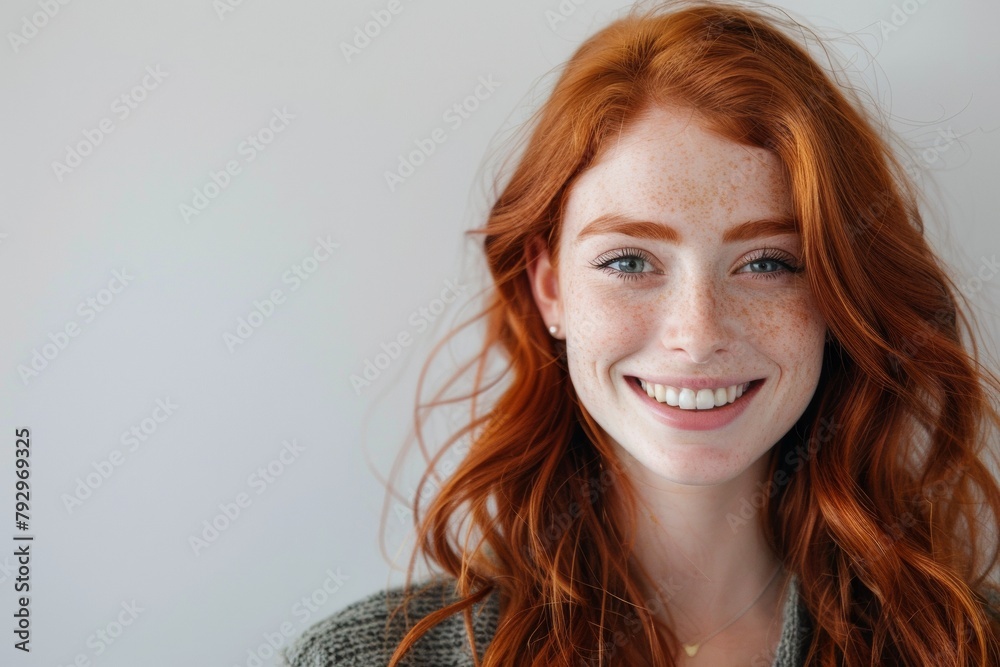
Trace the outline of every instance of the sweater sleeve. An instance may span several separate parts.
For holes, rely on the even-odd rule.
[[[986,600],[985,611],[995,620],[1000,622],[1000,591],[990,588],[984,588],[982,591],[982,595]]]
[[[415,593],[407,605],[408,625],[401,609],[387,626],[390,616],[404,598],[402,587],[381,591],[355,602],[309,627],[279,654],[278,667],[384,667],[409,627],[428,614],[456,600],[453,580],[437,580],[428,584],[414,586]],[[474,665],[463,614],[459,613],[447,618],[420,638],[402,664],[415,666],[430,665],[445,667],[470,667]],[[499,615],[494,593],[486,601],[473,605],[473,625],[477,651],[481,655],[492,637]]]

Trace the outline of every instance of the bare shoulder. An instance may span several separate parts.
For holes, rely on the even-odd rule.
[[[406,631],[426,615],[459,599],[455,594],[454,580],[441,578],[413,586],[409,600],[401,587],[382,590],[355,602],[310,626],[280,653],[278,667],[354,667],[385,666]],[[473,664],[467,631],[462,614],[455,614],[428,631],[415,645],[406,664],[418,665],[427,664],[462,667]],[[496,592],[473,607],[473,625],[477,651],[481,655],[493,634],[499,617],[499,607]],[[405,611],[394,613],[406,601]]]

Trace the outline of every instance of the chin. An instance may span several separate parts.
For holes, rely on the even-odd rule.
[[[701,444],[686,444],[677,443],[666,448],[646,447],[631,451],[619,445],[619,457],[631,475],[638,475],[650,482],[660,479],[669,483],[696,486],[706,486],[724,484],[734,480],[746,473],[757,463],[766,464],[766,460],[762,455],[767,451],[754,455],[742,451]]]

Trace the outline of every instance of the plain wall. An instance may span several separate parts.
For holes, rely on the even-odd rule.
[[[628,3],[612,1],[399,2],[400,12],[387,15],[388,0],[349,2],[228,0],[135,1],[9,0],[0,8],[3,145],[0,230],[2,465],[0,496],[12,511],[15,427],[31,431],[31,654],[13,650],[10,633],[0,653],[3,665],[69,665],[81,655],[96,665],[245,665],[284,625],[292,634],[387,584],[391,572],[378,544],[384,489],[381,482],[411,423],[418,374],[430,348],[449,327],[473,314],[480,255],[462,233],[483,223],[490,177],[512,131],[543,99],[554,68]],[[977,304],[993,350],[998,337],[997,282],[989,267],[1000,247],[1000,161],[999,4],[974,0],[856,0],[838,3],[787,0],[780,4],[835,37],[912,151],[931,201],[928,229]],[[444,139],[404,181],[390,188],[384,175],[431,136]],[[369,385],[356,389],[350,381],[401,335],[408,342]],[[3,610],[11,627],[15,559],[12,546],[0,557]],[[374,17],[392,18],[350,59],[342,50]],[[389,547],[403,542],[405,513],[389,512]],[[477,107],[463,118],[448,112],[485,82]],[[199,548],[191,544],[212,521],[225,528]],[[131,622],[107,645],[97,632],[117,634],[119,618]],[[260,151],[244,142],[260,133]],[[82,144],[78,163],[67,151]]]

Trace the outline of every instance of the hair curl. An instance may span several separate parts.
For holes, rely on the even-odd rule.
[[[794,573],[813,624],[808,665],[979,665],[1000,663],[1000,626],[989,610],[996,568],[1000,489],[984,458],[1000,424],[1000,380],[979,361],[971,307],[926,241],[915,186],[862,104],[826,73],[792,35],[803,27],[773,12],[734,4],[683,2],[630,13],[586,40],[565,66],[550,97],[535,115],[523,154],[492,206],[485,226],[467,233],[481,236],[494,288],[477,319],[485,318],[485,342],[469,368],[476,367],[470,422],[447,442],[422,479],[414,509],[418,537],[409,572],[419,554],[455,579],[461,600],[426,617],[409,631],[391,658],[395,667],[423,633],[452,614],[463,612],[478,665],[608,664],[616,633],[641,637],[614,649],[615,664],[672,665],[678,642],[641,599],[642,573],[629,561],[636,497],[597,424],[580,403],[569,380],[562,343],[550,337],[533,301],[527,270],[532,239],[542,239],[556,259],[564,203],[575,178],[598,159],[603,146],[652,104],[693,108],[706,128],[734,141],[774,151],[787,173],[810,286],[830,330],[819,385],[803,416],[769,453],[772,488],[761,511],[764,532],[787,570]],[[480,659],[472,635],[470,605],[498,590],[503,613],[494,637]],[[422,513],[418,498],[442,452],[464,435],[470,435],[469,450]],[[484,380],[490,353],[497,347],[504,353],[508,385],[482,415],[476,415],[476,399],[499,382]],[[606,521],[612,510],[625,521]]]

